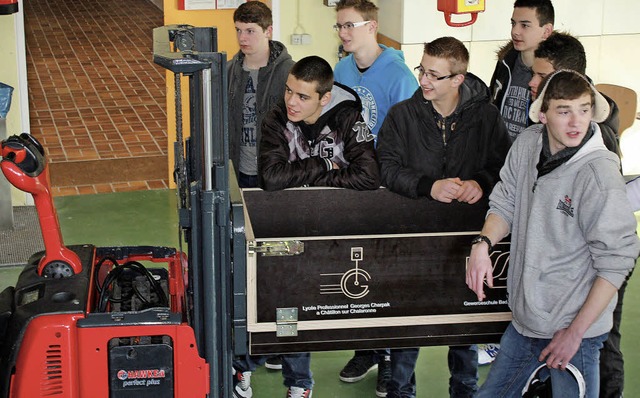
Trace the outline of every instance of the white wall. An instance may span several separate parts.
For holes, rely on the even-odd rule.
[[[410,68],[417,65],[422,55],[423,43],[442,36],[453,36],[464,42],[470,50],[470,71],[489,83],[496,61],[495,53],[510,37],[510,19],[513,8],[513,0],[496,0],[486,1],[486,11],[479,14],[477,22],[468,27],[454,28],[446,25],[443,13],[437,11],[437,0],[378,0],[381,11],[380,32],[400,42]],[[556,29],[566,31],[578,37],[585,47],[587,55],[587,74],[597,83],[612,83],[627,86],[640,93],[640,74],[636,72],[640,61],[640,54],[636,50],[640,45],[640,26],[637,22],[635,13],[638,9],[636,3],[630,0],[593,0],[577,2],[573,0],[555,0],[553,4],[556,12]],[[468,20],[468,16],[460,16],[456,21]]]
[[[510,39],[510,19],[513,8],[513,0],[496,0],[486,1],[486,11],[479,14],[476,22],[469,27],[453,28],[446,25],[443,13],[437,11],[437,0],[378,0],[381,13],[380,32],[401,43],[409,67],[418,65],[423,53],[423,43],[442,36],[453,36],[463,41],[470,51],[470,71],[489,83],[496,63],[495,52]],[[556,17],[555,28],[576,35],[584,46],[587,56],[587,73],[596,83],[610,83],[630,87],[640,94],[640,74],[637,69],[640,64],[640,25],[636,21],[638,6],[631,0],[591,0],[578,2],[574,0],[553,0]],[[640,174],[640,121],[622,134],[621,143],[623,171],[627,174]],[[467,21],[469,16],[461,16],[453,21]]]

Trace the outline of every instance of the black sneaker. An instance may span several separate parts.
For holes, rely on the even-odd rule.
[[[387,386],[391,379],[391,373],[390,356],[385,356],[379,363],[378,368],[378,372],[376,390],[376,397],[387,397]]]
[[[273,356],[268,358],[265,363],[265,367],[268,369],[273,370],[282,370],[282,358],[279,354],[278,356]]]
[[[351,383],[362,380],[368,372],[378,367],[378,358],[372,350],[364,355],[356,355],[352,357],[342,370],[339,376],[341,381]]]

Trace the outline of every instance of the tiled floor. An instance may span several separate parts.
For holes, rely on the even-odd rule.
[[[48,0],[24,0],[31,133],[45,146],[51,167],[55,195],[161,188],[167,187],[166,159],[167,139],[165,100],[165,71],[152,62],[152,28],[163,25],[163,13],[148,0],[78,0],[71,2]],[[125,158],[141,158],[140,162],[150,160],[165,168],[165,172],[135,181],[119,178],[117,170],[102,176],[102,182],[89,184],[80,182],[68,185],[56,185],[53,171],[58,169],[61,174],[86,174],[88,162],[100,162]],[[74,162],[71,167],[61,167],[68,162]]]

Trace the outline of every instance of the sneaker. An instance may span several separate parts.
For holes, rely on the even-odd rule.
[[[312,396],[312,390],[310,389],[292,386],[288,388],[287,393],[287,398],[311,398]]]
[[[234,398],[252,398],[252,389],[250,385],[251,371],[240,372],[233,368],[233,394]]]
[[[378,372],[376,390],[376,397],[387,397],[387,386],[391,379],[391,367],[390,356],[385,356],[384,359],[379,362],[378,367]]]
[[[351,383],[362,380],[368,372],[378,367],[378,360],[375,354],[372,352],[365,355],[357,355],[351,358],[342,370],[339,376],[341,381]]]
[[[282,358],[279,354],[278,356],[273,356],[268,358],[265,363],[265,367],[268,369],[275,370],[282,370]]]
[[[492,363],[495,359],[495,358],[498,353],[500,348],[500,344],[478,344],[478,365],[486,365]]]

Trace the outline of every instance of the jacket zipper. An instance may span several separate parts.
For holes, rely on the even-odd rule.
[[[442,166],[442,176],[444,177],[446,173],[447,155],[447,149],[446,128],[446,118],[444,117],[437,122],[440,123],[440,124],[442,139],[444,150]]]

